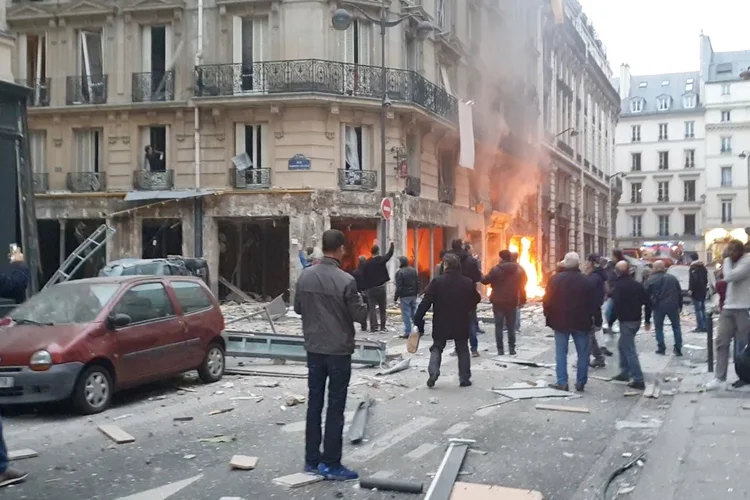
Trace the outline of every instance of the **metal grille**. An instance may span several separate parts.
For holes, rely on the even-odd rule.
[[[174,170],[156,171],[136,170],[133,175],[134,189],[139,190],[152,191],[171,190],[174,185]]]

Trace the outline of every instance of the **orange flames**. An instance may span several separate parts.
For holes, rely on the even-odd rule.
[[[525,236],[520,239],[521,248],[519,249],[518,245],[514,244],[509,245],[508,249],[510,252],[518,254],[518,264],[523,268],[526,273],[528,280],[527,284],[525,288],[528,299],[540,298],[544,296],[545,289],[541,286],[541,281],[539,275],[538,267],[532,256],[530,251],[531,247],[531,240]],[[489,298],[492,291],[491,287],[487,286],[486,293]]]

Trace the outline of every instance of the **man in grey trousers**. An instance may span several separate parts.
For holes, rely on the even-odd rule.
[[[716,361],[715,372],[716,378],[704,386],[706,390],[713,390],[721,388],[726,385],[729,357],[729,351],[732,339],[738,344],[746,345],[750,328],[750,256],[744,252],[743,242],[733,239],[727,246],[726,255],[722,268],[723,278],[727,283],[727,288],[724,306],[719,315],[718,332],[715,341]]]

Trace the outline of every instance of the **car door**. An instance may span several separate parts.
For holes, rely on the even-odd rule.
[[[186,345],[184,362],[187,369],[192,369],[199,365],[203,360],[208,341],[216,335],[216,327],[210,313],[213,307],[213,302],[208,296],[205,288],[196,282],[190,281],[172,280],[170,283],[173,293],[182,313],[182,318],[186,325],[185,334]]]
[[[117,375],[124,385],[131,385],[178,371],[181,352],[184,342],[185,324],[175,313],[174,307],[162,281],[136,283],[123,295],[113,309],[112,314],[127,314],[131,321],[127,326],[118,328],[115,333],[117,339],[119,362],[122,372]]]

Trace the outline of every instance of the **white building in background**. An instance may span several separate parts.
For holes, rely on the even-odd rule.
[[[12,64],[11,64],[14,45],[14,37],[7,32],[6,15],[6,0],[0,0],[0,80],[13,81],[13,75],[11,71]]]
[[[646,242],[683,242],[685,250],[702,252],[706,193],[706,172],[704,158],[704,108],[700,95],[700,73],[694,72],[639,76],[631,75],[629,65],[622,65],[619,79],[614,80],[622,98],[620,119],[616,131],[616,171],[624,180],[616,223],[616,244],[623,248],[639,248]]]

